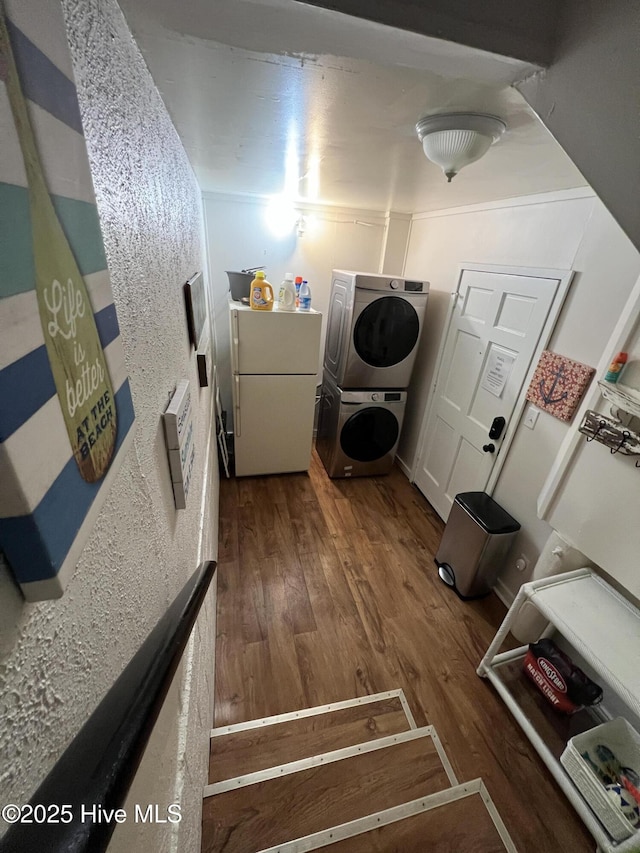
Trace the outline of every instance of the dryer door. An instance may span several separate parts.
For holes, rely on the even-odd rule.
[[[420,328],[418,316],[413,306],[402,298],[385,296],[369,304],[362,312],[356,322],[353,335],[355,351],[365,363],[377,368],[394,366],[404,360],[412,351],[418,339]]]
[[[340,442],[343,453],[349,458],[358,462],[372,462],[380,459],[395,450],[399,435],[399,422],[395,414],[386,408],[373,407],[358,407],[357,411],[346,420],[342,427],[340,434]]]
[[[421,329],[426,302],[426,294],[412,299],[399,296],[380,296],[376,298],[371,294],[360,291],[356,296],[349,352],[343,379],[343,387],[380,388],[404,388],[408,386]]]

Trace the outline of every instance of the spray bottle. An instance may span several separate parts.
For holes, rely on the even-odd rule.
[[[606,382],[615,383],[618,381],[620,374],[628,359],[628,356],[626,352],[619,352],[613,359],[604,378]]]

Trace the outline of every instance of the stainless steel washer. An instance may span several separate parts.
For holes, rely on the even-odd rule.
[[[329,476],[333,478],[386,474],[392,469],[403,420],[407,394],[403,391],[375,390],[350,391],[339,389],[326,374],[323,383],[316,448]]]
[[[422,328],[429,290],[429,283],[382,275],[339,270],[333,272],[324,361],[324,370],[341,389],[372,388],[376,389],[403,388],[408,387]]]

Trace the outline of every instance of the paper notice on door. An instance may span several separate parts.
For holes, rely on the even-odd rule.
[[[500,352],[493,350],[488,359],[482,380],[481,387],[497,397],[501,397],[515,360],[515,356],[507,353]]]

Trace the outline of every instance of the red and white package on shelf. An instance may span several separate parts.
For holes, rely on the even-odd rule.
[[[596,704],[602,699],[602,690],[597,684],[587,677],[551,639],[544,639],[530,645],[524,660],[524,669],[526,673],[553,707],[561,713],[572,714],[583,707]]]

